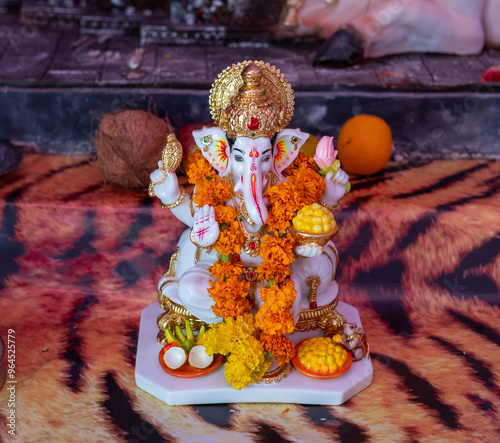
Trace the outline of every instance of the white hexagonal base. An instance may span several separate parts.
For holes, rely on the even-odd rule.
[[[226,382],[222,364],[214,373],[195,379],[181,379],[171,376],[163,371],[158,360],[158,355],[162,347],[156,340],[158,329],[155,321],[162,311],[157,302],[142,310],[137,352],[135,376],[137,386],[169,405],[211,404],[222,403],[254,403],[258,402],[330,405],[340,405],[371,384],[373,372],[372,364],[370,358],[355,362],[346,374],[330,380],[317,380],[306,377],[294,369],[287,377],[278,383],[250,385],[241,390],[235,390]],[[350,322],[355,322],[361,326],[358,310],[352,306],[340,301],[336,310]],[[305,332],[296,332],[289,337],[296,343],[305,338],[322,335],[322,330]]]

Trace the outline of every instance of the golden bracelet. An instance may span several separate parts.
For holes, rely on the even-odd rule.
[[[180,195],[178,199],[172,203],[168,204],[166,204],[160,203],[160,207],[164,209],[171,209],[176,207],[180,205],[183,201],[185,197],[186,191],[184,187],[180,186]]]
[[[154,193],[153,189],[155,185],[151,180],[148,187],[148,194],[151,198],[155,197],[155,193]]]
[[[340,202],[336,205],[332,205],[328,203],[321,198],[320,198],[318,202],[323,206],[328,209],[331,210],[335,210],[339,208],[340,206]]]

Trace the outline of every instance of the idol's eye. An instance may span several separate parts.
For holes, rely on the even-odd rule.
[[[268,162],[270,160],[270,156],[265,156],[264,158],[263,156],[262,162]]]
[[[235,161],[239,162],[243,162],[244,160],[244,158],[243,157],[239,155],[235,155],[234,160],[235,158]]]

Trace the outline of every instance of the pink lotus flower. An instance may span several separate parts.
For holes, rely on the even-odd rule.
[[[331,168],[337,156],[338,151],[334,149],[333,142],[333,137],[323,136],[318,143],[316,148],[316,152],[313,158],[321,170],[323,170],[326,168]]]

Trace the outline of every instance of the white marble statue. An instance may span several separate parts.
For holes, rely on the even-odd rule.
[[[242,229],[254,236],[257,243],[265,235],[269,204],[263,193],[271,181],[275,183],[286,178],[280,173],[294,161],[309,135],[297,129],[283,129],[276,136],[276,142],[272,143],[272,125],[266,123],[265,99],[253,97],[255,101],[261,100],[263,104],[253,108],[256,116],[255,126],[262,124],[262,131],[246,129],[237,131],[231,130],[231,121],[225,131],[219,127],[212,127],[192,132],[193,136],[203,155],[217,170],[221,177],[228,177],[231,173],[234,180],[233,198],[225,204],[239,207],[242,199],[247,212]],[[207,291],[211,277],[207,268],[217,260],[217,252],[202,249],[214,244],[219,235],[219,227],[216,221],[213,207],[207,205],[199,208],[191,202],[191,196],[180,188],[175,172],[165,171],[160,161],[159,166],[151,175],[154,192],[164,205],[168,205],[174,215],[188,227],[178,242],[179,251],[174,276],[162,278],[159,283],[164,295],[174,302],[183,306],[201,321],[215,323],[223,320],[212,312],[213,301]],[[331,241],[324,247],[314,244],[299,247],[302,258],[297,258],[291,266],[297,297],[291,312],[296,322],[302,309],[310,308],[306,298],[310,288],[305,284],[309,275],[318,275],[322,281],[317,292],[317,305],[321,306],[329,304],[337,297],[338,288],[334,278],[337,255],[335,247]],[[325,178],[326,186],[322,198],[325,204],[334,207],[346,192],[347,173],[339,169],[333,181],[331,171]],[[259,90],[260,69],[251,63],[242,72],[244,88],[253,82],[253,90]],[[243,265],[257,267],[262,260],[257,254],[248,253],[242,248],[240,254]],[[246,106],[243,117],[234,119],[237,123],[250,115]],[[277,117],[283,124],[283,115],[277,109]],[[284,148],[287,155],[278,155]],[[258,307],[260,303],[258,296],[255,301]],[[223,127],[224,117],[219,122]],[[194,216],[190,206],[194,206]]]
[[[346,25],[351,25],[357,30],[357,43],[361,48],[365,58],[378,57],[390,54],[413,52],[423,52],[446,53],[464,55],[480,53],[484,46],[500,47],[500,0],[322,0],[288,0],[290,20],[304,28],[316,29],[322,37],[327,38]]]

